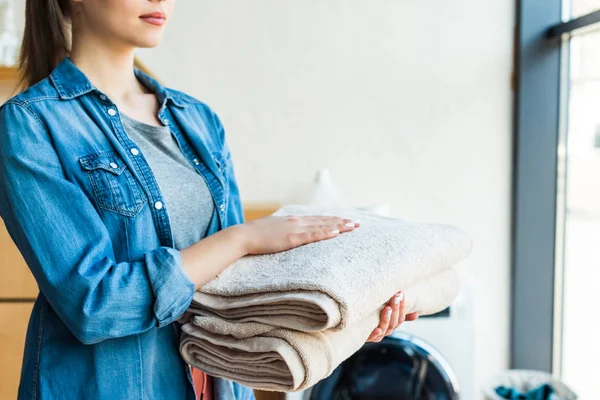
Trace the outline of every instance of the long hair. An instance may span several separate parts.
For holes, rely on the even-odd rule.
[[[70,7],[70,0],[27,0],[25,14],[25,28],[19,57],[20,87],[24,89],[29,87],[47,77],[58,64],[70,52],[70,25],[69,20],[71,12]]]

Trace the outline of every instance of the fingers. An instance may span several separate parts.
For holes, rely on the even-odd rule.
[[[372,332],[369,337],[366,341],[369,342],[380,342],[383,338],[386,330],[389,323],[389,319],[391,316],[391,307],[387,306],[381,310],[379,324]]]
[[[296,226],[295,230],[292,234],[292,242],[295,246],[323,240],[333,238],[339,235],[356,229],[357,224],[350,219],[330,216],[313,216],[299,217],[289,216],[288,221]]]
[[[369,342],[380,342],[384,337],[389,335],[399,326],[405,321],[415,321],[418,317],[418,312],[413,312],[406,315],[406,302],[403,292],[399,292],[391,298],[386,306],[381,311],[379,324],[372,332],[366,341]]]
[[[418,319],[418,313],[416,312],[412,312],[414,313],[407,314],[406,317],[405,321],[413,321],[417,319]]]
[[[334,229],[338,230],[342,233],[354,230],[359,224],[359,220],[358,222],[348,218],[335,217],[323,216],[325,217],[317,216],[312,218],[313,223],[309,226],[312,228],[326,226],[330,226]]]
[[[324,223],[312,225],[309,229],[318,229],[324,226],[329,226],[334,230],[338,230],[340,234],[351,231],[355,229],[356,227],[355,223],[352,220],[343,218],[335,218],[328,221],[321,221]]]
[[[369,337],[366,341],[367,342],[375,342],[377,338],[379,338],[382,334],[382,332],[380,328],[375,328]]]
[[[390,334],[404,321],[405,317],[405,307],[402,293],[398,292],[389,300],[389,305],[392,309],[392,315],[390,319],[390,323],[386,332],[386,336]]]
[[[302,226],[308,228],[312,228],[322,226],[336,227],[340,232],[349,231],[361,225],[359,220],[353,220],[349,218],[345,218],[334,216],[321,216],[317,215],[315,216],[304,216],[300,217],[294,216],[288,216],[288,218],[293,220],[297,222]]]
[[[404,322],[406,318],[406,300],[404,297],[403,293],[400,293],[400,296],[398,297],[400,301],[399,308],[399,315],[398,326]]]
[[[371,341],[376,342],[380,342],[383,338],[388,328],[391,316],[393,309],[389,306],[387,306],[382,309],[380,316],[380,321],[378,326],[373,332]]]

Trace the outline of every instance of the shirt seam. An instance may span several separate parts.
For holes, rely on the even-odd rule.
[[[42,122],[38,115],[34,111],[30,109],[29,104],[30,103],[23,103],[12,101],[10,101],[5,104],[12,104],[24,111],[32,117],[33,117],[43,130],[48,138],[48,139],[52,139],[49,131],[45,125]],[[49,141],[52,142],[52,140]]]
[[[37,388],[39,373],[39,367],[41,356],[41,345],[46,312],[47,312],[47,300],[43,296],[42,307],[40,314],[40,321],[38,329],[38,336],[36,354],[36,360],[34,368],[34,373],[32,381],[33,385],[32,392],[32,400],[35,400],[37,397]]]
[[[47,100],[58,100],[61,98],[55,95],[47,95],[45,96],[39,96],[28,99],[12,99],[8,100],[5,104],[7,105],[9,104],[13,104],[21,106],[26,107],[33,103],[42,101]]]
[[[144,376],[143,371],[143,366],[142,353],[141,346],[140,337],[138,334],[136,338],[137,339],[138,345],[139,360],[140,370],[140,396],[141,394],[140,400],[143,400],[144,398],[143,377]]]

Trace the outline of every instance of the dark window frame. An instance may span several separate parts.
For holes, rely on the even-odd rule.
[[[563,21],[563,2],[559,0],[518,0],[515,42],[515,89],[513,168],[512,278],[511,368],[540,370],[560,374],[562,307],[562,271],[564,203],[561,193],[566,175],[564,161],[559,155],[559,148],[566,149],[566,108],[563,103],[568,97],[568,36],[580,30],[600,25],[600,10],[569,21]]]

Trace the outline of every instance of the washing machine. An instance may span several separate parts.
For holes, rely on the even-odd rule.
[[[420,317],[415,321],[405,322],[391,335],[376,343],[367,343],[353,355],[338,366],[332,374],[305,391],[286,394],[286,400],[401,400],[409,399],[436,400],[475,400],[474,302],[472,290],[468,287],[463,287],[457,299],[446,309],[434,315]]]

